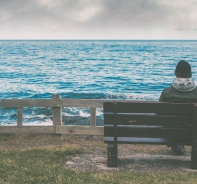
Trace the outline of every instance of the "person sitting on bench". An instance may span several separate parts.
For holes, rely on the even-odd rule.
[[[192,73],[190,64],[186,61],[184,60],[182,60],[178,62],[176,66],[175,73],[176,78],[173,81],[172,86],[168,87],[163,90],[159,99],[160,102],[173,102],[188,103],[192,103],[197,102],[197,88],[194,82],[191,78],[192,77]],[[174,151],[176,155],[182,155],[185,153],[185,149],[183,144],[177,144],[175,145],[170,145],[172,151]]]

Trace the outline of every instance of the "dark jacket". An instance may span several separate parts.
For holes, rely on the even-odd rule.
[[[163,90],[159,99],[159,101],[164,102],[173,102],[188,103],[192,103],[197,102],[197,86],[194,90],[185,92],[179,91],[172,86],[167,88],[166,88]]]

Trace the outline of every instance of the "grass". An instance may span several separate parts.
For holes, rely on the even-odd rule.
[[[103,145],[102,141],[97,140],[95,141],[88,140],[84,138],[80,139],[73,137],[69,137],[64,140],[57,136],[25,135],[18,136],[14,135],[0,135],[0,184],[15,184],[19,183],[21,184],[25,183],[40,184],[55,184],[53,183],[63,184],[67,183],[72,184],[78,184],[82,183],[87,184],[89,183],[94,184],[98,183],[109,184],[117,184],[144,183],[148,184],[157,183],[190,183],[192,184],[197,183],[197,172],[150,172],[146,170],[140,172],[132,171],[111,171],[93,172],[89,172],[66,169],[64,166],[69,157],[91,151],[94,146]]]

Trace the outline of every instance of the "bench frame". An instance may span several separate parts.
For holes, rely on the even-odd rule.
[[[118,101],[106,102],[103,103],[104,109],[104,141],[108,144],[107,153],[107,167],[118,167],[118,144],[152,144],[161,145],[180,144],[189,145],[192,147],[191,154],[191,169],[197,169],[197,104],[174,103],[139,101],[126,101],[116,100]]]

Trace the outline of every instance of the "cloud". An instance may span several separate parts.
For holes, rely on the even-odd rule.
[[[80,38],[85,39],[97,38],[100,39],[104,38],[115,39],[141,39],[174,38],[197,38],[197,14],[196,16],[197,1],[193,0],[172,0],[159,1],[157,0],[107,0],[27,0],[0,0],[0,20],[1,28],[0,33],[4,36],[0,36],[1,39],[12,38],[43,38],[76,39]]]

